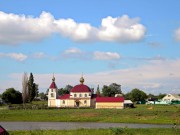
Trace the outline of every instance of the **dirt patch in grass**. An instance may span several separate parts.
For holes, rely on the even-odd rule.
[[[98,117],[99,115],[99,113],[88,112],[86,113],[80,114],[81,117]]]

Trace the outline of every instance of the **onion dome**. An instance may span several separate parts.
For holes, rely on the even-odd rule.
[[[91,92],[91,90],[88,86],[83,84],[84,82],[84,80],[83,75],[80,79],[80,84],[73,87],[70,92]]]
[[[80,79],[80,83],[83,84],[84,82],[84,80],[83,75]]]

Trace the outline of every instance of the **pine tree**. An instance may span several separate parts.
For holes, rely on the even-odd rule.
[[[34,78],[32,73],[30,73],[30,75],[28,83],[29,99],[29,103],[30,101],[31,103],[34,98],[36,94],[35,89],[36,91],[36,84],[34,82]]]
[[[99,85],[98,85],[96,93],[99,97],[101,93],[100,94],[100,90]]]
[[[39,88],[38,87],[39,85],[35,83],[35,97],[38,97],[39,93]]]

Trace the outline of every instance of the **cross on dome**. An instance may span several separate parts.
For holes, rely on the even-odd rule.
[[[53,75],[52,81],[55,82],[54,72]]]
[[[80,79],[80,83],[83,84],[84,83],[83,72],[82,75]]]

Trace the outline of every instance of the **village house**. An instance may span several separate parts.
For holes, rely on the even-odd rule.
[[[124,107],[124,97],[101,97],[96,94],[93,94],[93,92],[88,86],[84,84],[84,79],[82,76],[80,79],[80,84],[79,84],[75,86],[71,89],[69,94],[64,94],[66,95],[59,96],[57,90],[58,90],[57,86],[55,82],[55,77],[53,76],[51,85],[50,85],[48,93],[48,107],[64,107],[73,108],[86,107],[90,107],[98,109],[101,108],[112,108],[123,109]]]
[[[180,101],[180,96],[177,94],[167,94],[166,96],[162,98],[162,101]]]

